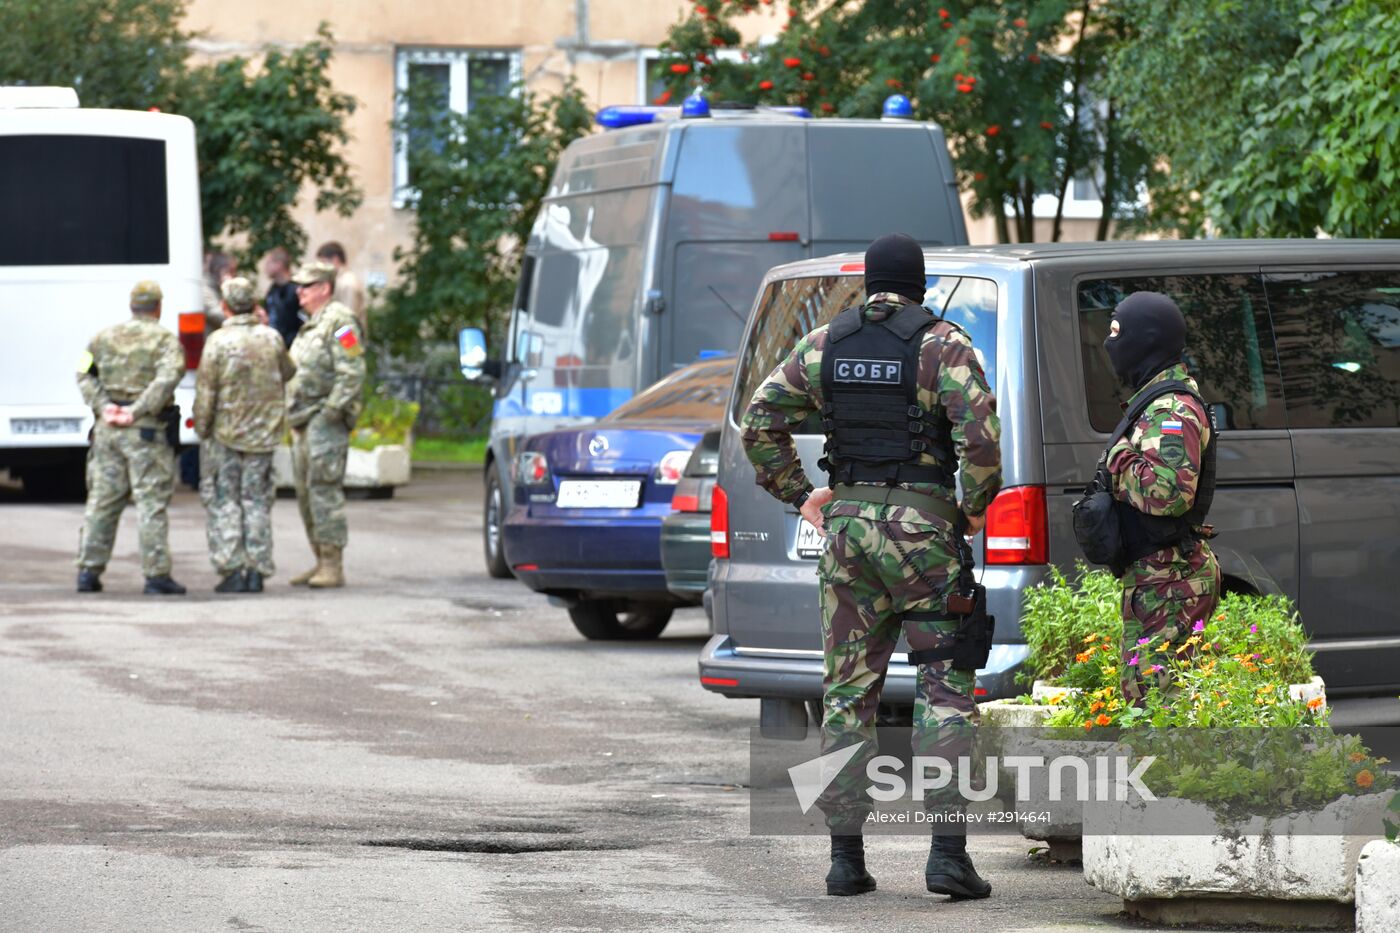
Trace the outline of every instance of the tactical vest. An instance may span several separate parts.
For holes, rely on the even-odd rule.
[[[919,369],[924,332],[939,321],[919,305],[907,304],[881,322],[866,321],[861,306],[849,308],[838,314],[829,325],[821,365],[821,381],[824,403],[821,413],[827,439],[821,465],[833,484],[868,483],[917,483],[954,487],[956,470],[950,423],[941,407],[926,412],[918,403]],[[936,460],[936,464],[919,463],[925,452]]]

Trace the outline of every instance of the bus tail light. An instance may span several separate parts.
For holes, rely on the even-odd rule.
[[[717,485],[713,488],[711,514],[711,550],[713,558],[728,559],[730,555],[729,546],[729,515],[727,495],[721,487]]]
[[[198,368],[205,342],[205,316],[203,311],[180,313],[178,317],[178,336],[185,358],[186,370],[194,370]]]
[[[1015,565],[1044,564],[1048,562],[1048,531],[1046,494],[1043,486],[1019,486],[1001,490],[987,511],[984,533],[986,545],[985,564],[990,565]]]

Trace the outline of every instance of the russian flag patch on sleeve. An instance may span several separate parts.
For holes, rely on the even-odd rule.
[[[345,325],[335,331],[334,336],[349,355],[357,356],[363,351],[354,329],[351,325]]]
[[[1170,420],[1162,423],[1160,430],[1162,434],[1166,434],[1183,435],[1183,423],[1178,420]]]

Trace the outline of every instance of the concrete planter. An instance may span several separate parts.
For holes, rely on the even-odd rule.
[[[367,450],[351,447],[348,452],[344,485],[348,489],[388,489],[409,483],[411,476],[411,462],[409,448],[404,445],[386,445]],[[290,448],[283,445],[275,450],[273,456],[273,474],[276,487],[287,489],[294,488],[291,453]]]
[[[1103,891],[1122,897],[1128,913],[1159,923],[1254,923],[1265,926],[1332,928],[1351,923],[1356,867],[1363,846],[1377,835],[1388,796],[1377,794],[1344,797],[1321,809],[1282,816],[1226,820],[1202,803],[1165,797],[1150,803],[1129,795],[1128,801],[1096,804],[1084,810],[1083,863],[1086,881]],[[1182,835],[1183,827],[1215,826],[1215,835]]]
[[[1400,929],[1400,845],[1383,840],[1369,842],[1362,850],[1357,865],[1355,881],[1355,933],[1391,933]]]
[[[1081,856],[1080,846],[1083,834],[1084,802],[1062,791],[1059,801],[1052,799],[1049,768],[1041,768],[1030,772],[1028,799],[1015,801],[1018,821],[1023,837],[1044,842],[1049,848],[1051,857],[1060,861],[1078,860]],[[1117,743],[1029,737],[1014,743],[1014,754],[1039,757],[1048,763],[1057,758],[1071,756],[1091,759],[1104,755],[1112,756],[1118,753]],[[1098,786],[1091,769],[1088,792],[1096,795]]]

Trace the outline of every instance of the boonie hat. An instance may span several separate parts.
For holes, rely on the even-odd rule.
[[[158,283],[152,280],[141,280],[133,287],[130,294],[130,306],[132,310],[153,310],[163,300],[163,293]]]
[[[326,261],[314,260],[301,265],[292,277],[294,283],[300,285],[308,285],[323,282],[334,283],[336,272],[336,267]]]
[[[253,283],[245,277],[237,276],[225,281],[221,287],[221,294],[223,299],[232,310],[242,312],[250,310],[255,302]]]

